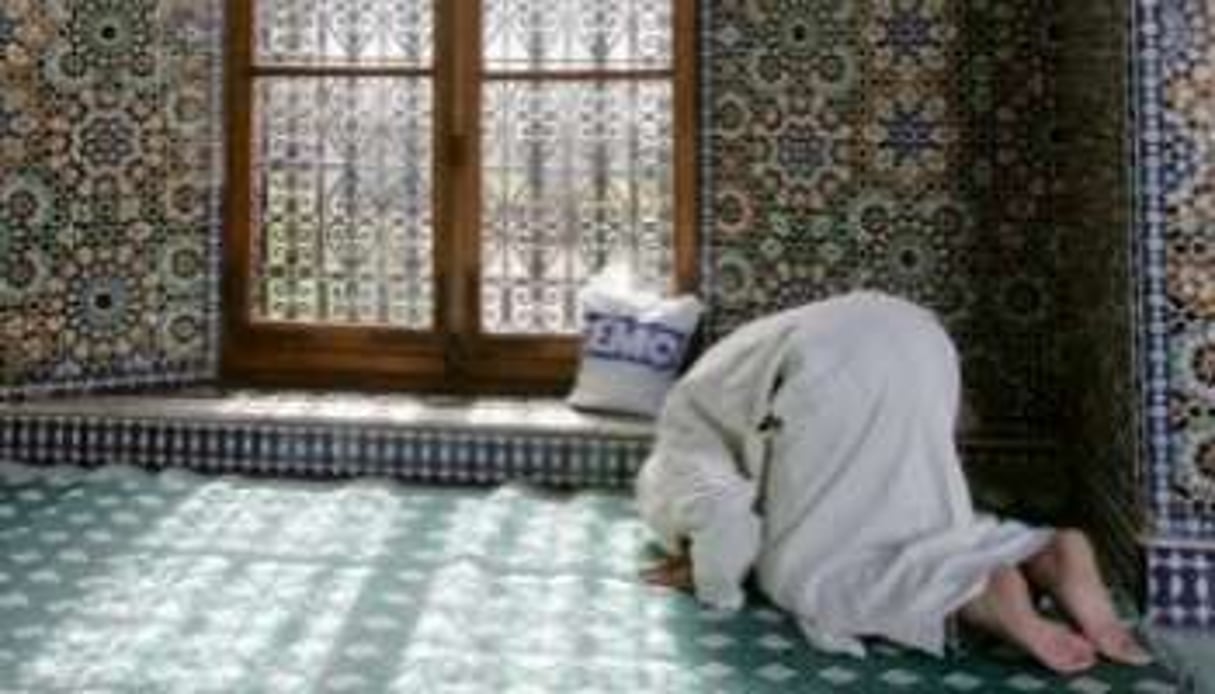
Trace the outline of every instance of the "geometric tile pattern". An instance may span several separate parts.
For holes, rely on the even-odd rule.
[[[1048,222],[1049,173],[1045,75],[1044,0],[841,2],[821,0],[781,0],[764,3],[704,2],[705,290],[714,308],[709,327],[716,335],[762,313],[861,285],[902,293],[941,312],[963,348],[970,402],[984,433],[1048,433],[1054,410],[1052,333],[1054,236]],[[182,380],[212,373],[216,342],[217,220],[222,14],[218,0],[55,0],[49,3],[7,2],[0,17],[3,62],[0,137],[5,176],[0,185],[4,350],[0,392]]]
[[[1050,223],[1050,140],[1047,31],[1050,3],[1042,0],[837,2],[829,0],[775,0],[771,2],[707,2],[703,19],[704,276],[710,334],[715,337],[756,316],[856,287],[875,287],[911,298],[940,313],[960,345],[971,407],[981,430],[1038,438],[1054,434],[1054,270],[1056,235]]]
[[[1215,549],[1156,546],[1148,552],[1149,601],[1146,613],[1149,621],[1166,627],[1205,629],[1215,629],[1215,606],[1210,598],[1215,589]]]
[[[1049,166],[1045,118],[1051,96],[1044,82],[1046,0],[842,2],[822,0],[780,0],[762,3],[704,2],[705,289],[715,310],[709,324],[716,335],[758,314],[864,284],[904,294],[941,312],[962,345],[972,406],[985,433],[1048,432],[1054,411],[1051,281],[1054,237],[1048,221]],[[214,373],[221,103],[222,2],[175,0],[13,0],[0,12],[3,96],[0,100],[0,148],[5,174],[0,184],[1,394],[187,380]]]
[[[197,471],[318,478],[368,476],[437,483],[484,484],[522,480],[554,486],[629,489],[652,444],[653,424],[645,420],[591,415],[574,411],[559,400],[504,398],[466,398],[345,394],[201,391],[187,396],[131,395],[48,400],[0,406],[0,459],[37,465],[66,464],[88,467],[117,463],[152,469],[192,469]],[[1066,482],[1054,475],[1056,454],[1049,445],[967,438],[961,441],[976,503],[988,509],[1038,520],[1056,517],[1066,502]],[[1042,493],[1028,497],[1010,492],[1010,481],[1027,471],[1045,487]]]
[[[1215,63],[1215,27],[1202,0],[1137,0],[1139,244],[1129,252],[1114,235],[1089,235],[1051,215],[1052,112],[1066,125],[1069,109],[1052,101],[1095,75],[1061,73],[1061,88],[1052,90],[1048,23],[1055,5],[1044,0],[891,0],[887,1],[775,0],[768,2],[703,4],[704,278],[713,336],[762,313],[863,285],[906,295],[939,311],[960,344],[977,435],[1053,439],[1061,383],[1100,384],[1079,409],[1097,415],[1084,423],[1083,441],[1111,443],[1104,451],[1118,457],[1135,448],[1132,412],[1101,409],[1101,403],[1130,402],[1126,350],[1104,350],[1082,377],[1063,356],[1085,352],[1066,340],[1084,334],[1096,344],[1125,344],[1128,327],[1119,300],[1124,286],[1095,287],[1130,263],[1140,270],[1145,444],[1152,453],[1148,479],[1152,519],[1167,536],[1215,539],[1215,281],[1212,232],[1215,210],[1215,170],[1207,136],[1215,126],[1207,76]],[[7,0],[0,13],[0,396],[194,380],[214,374],[217,338],[218,231],[223,23],[220,0]],[[1135,463],[1125,459],[1088,475],[1109,535],[1126,537],[1138,519],[1110,511],[1126,504]],[[248,459],[300,436],[336,441],[340,436],[300,428],[276,437],[263,423],[236,438],[227,424],[203,423],[199,440],[259,440]],[[1084,15],[1117,34],[1127,18],[1097,16],[1100,2],[1064,5],[1063,24]],[[167,430],[148,439],[146,464],[157,465],[159,440],[193,439]],[[1081,262],[1055,267],[1056,258],[1098,259],[1085,277]],[[1079,327],[1058,343],[1052,328],[1063,320]],[[1079,306],[1095,308],[1074,324],[1067,312]],[[68,437],[76,423],[20,425],[56,428]],[[276,454],[273,471],[301,465]],[[327,452],[307,464],[325,470]]]
[[[1202,503],[1215,504],[1215,269],[1215,232],[1215,164],[1206,150],[1211,132],[1215,132],[1215,106],[1210,98],[1209,71],[1215,67],[1215,32],[1210,9],[1204,2],[1179,1],[1143,4],[1140,30],[1141,92],[1145,224],[1149,251],[1146,266],[1150,276],[1148,304],[1156,310],[1150,314],[1153,394],[1165,400],[1153,402],[1155,444],[1161,453],[1153,477],[1152,500],[1159,524],[1171,535],[1215,536],[1215,516],[1203,512]]]
[[[1175,680],[1158,665],[1140,669],[1102,665],[1074,679],[1059,678],[1021,658],[963,642],[942,660],[876,643],[868,659],[829,656],[810,650],[788,617],[756,597],[735,615],[702,610],[689,596],[642,585],[636,572],[653,558],[652,544],[626,497],[602,493],[558,495],[511,486],[496,492],[364,482],[332,485],[203,478],[179,473],[152,475],[114,467],[91,473],[62,469],[43,474],[11,466],[0,469],[0,551],[5,558],[0,575],[0,679],[13,691],[235,692],[661,692],[675,694],[805,692],[1125,692],[1167,694],[1179,691]]]
[[[1127,137],[1130,115],[1128,73],[1130,38],[1130,5],[1106,0],[1073,0],[1055,5],[1056,68],[1052,80],[1055,92],[1056,227],[1060,238],[1058,277],[1059,318],[1061,423],[1063,459],[1073,466],[1081,485],[1075,496],[1084,504],[1085,522],[1099,539],[1122,585],[1141,587],[1144,569],[1137,541],[1147,523],[1141,482],[1146,464],[1141,458],[1142,411],[1137,379],[1134,269],[1131,163],[1132,147]]]
[[[1215,129],[1215,108],[1209,75],[1215,64],[1215,25],[1210,4],[1197,0],[1140,0],[1136,3],[1137,151],[1142,258],[1143,354],[1147,431],[1151,462],[1145,485],[1153,520],[1149,603],[1157,620],[1212,627],[1211,553],[1215,548],[1215,265],[1215,166],[1208,148]]]
[[[220,160],[222,28],[221,0],[6,0],[0,7],[0,395],[196,379],[214,373]]]
[[[87,467],[121,463],[155,470],[172,468],[211,472],[318,478],[370,476],[446,484],[487,484],[518,480],[560,487],[584,486],[629,489],[651,446],[652,428],[647,422],[587,416],[571,411],[561,403],[497,400],[437,404],[414,398],[379,399],[365,396],[259,395],[212,398],[156,398],[118,397],[8,406],[0,409],[0,459],[42,465],[61,463]]]

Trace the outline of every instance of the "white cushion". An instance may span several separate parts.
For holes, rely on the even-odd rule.
[[[594,281],[580,293],[583,327],[581,362],[575,385],[567,400],[572,406],[590,410],[625,413],[652,417],[658,414],[668,391],[675,382],[703,310],[701,302],[693,296],[666,298],[620,284]]]

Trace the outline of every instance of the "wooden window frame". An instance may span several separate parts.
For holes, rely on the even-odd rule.
[[[456,37],[465,46],[464,57],[481,55],[480,0],[435,0],[435,31],[440,36],[432,70],[293,66],[254,68],[256,0],[228,0],[228,26],[226,87],[227,133],[227,190],[225,198],[222,381],[233,386],[384,389],[465,393],[514,392],[557,392],[568,388],[578,357],[578,337],[480,334],[480,145],[480,93],[484,82],[493,78],[482,73],[478,60],[463,59],[456,47]],[[433,73],[435,94],[433,201],[434,213],[435,324],[433,331],[423,332],[376,326],[329,326],[251,321],[250,308],[254,228],[252,193],[255,82],[259,76],[318,76],[322,75],[413,76]],[[674,290],[694,291],[698,284],[697,176],[697,105],[696,0],[672,0],[674,23],[674,261]],[[528,79],[528,74],[510,73],[509,79]],[[586,72],[569,78],[587,80]]]

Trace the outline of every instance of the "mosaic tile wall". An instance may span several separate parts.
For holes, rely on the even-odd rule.
[[[1137,75],[1139,223],[1142,240],[1143,305],[1147,431],[1151,463],[1146,482],[1153,522],[1150,593],[1151,615],[1163,623],[1215,627],[1212,593],[1215,588],[1215,159],[1211,151],[1215,122],[1215,8],[1203,0],[1137,0],[1136,66]]]
[[[220,0],[5,0],[0,5],[0,395],[192,379],[214,372],[216,226],[219,156]]]
[[[919,301],[941,312],[962,348],[970,408],[978,415],[981,432],[1033,438],[1050,435],[1057,404],[1053,385],[1056,239],[1049,221],[1049,118],[1052,95],[1046,80],[1049,3],[1045,0],[996,0],[980,3],[957,0],[770,0],[754,2],[714,2],[706,17],[708,170],[707,245],[704,264],[711,304],[710,332],[718,335],[757,315],[856,287],[878,287]]]
[[[1046,232],[1047,167],[1040,114],[1050,106],[1043,78],[1043,0],[972,3],[955,0],[705,2],[711,197],[705,261],[717,335],[761,313],[855,286],[878,286],[926,303],[943,312],[964,348],[973,406],[989,431],[1035,432],[1051,420],[1055,398],[1049,386],[1053,347],[1044,326],[1052,320],[1052,235]],[[11,0],[0,11],[1,52],[0,151],[5,166],[0,188],[0,300],[3,340],[0,389],[21,390],[171,380],[210,373],[214,348],[214,228],[218,115],[219,3],[182,0]]]
[[[962,348],[969,403],[979,419],[973,437],[1054,440],[1060,412],[1080,412],[1068,425],[1088,444],[1075,454],[1116,463],[1083,470],[1087,492],[1109,535],[1127,539],[1138,521],[1132,512],[1135,434],[1125,295],[1128,263],[1141,271],[1146,448],[1152,462],[1143,484],[1160,541],[1148,558],[1157,616],[1180,623],[1215,623],[1209,604],[1215,549],[1171,550],[1168,543],[1215,540],[1215,159],[1208,150],[1215,125],[1215,24],[1204,0],[1133,0],[1138,10],[1139,257],[1132,256],[1118,235],[1124,181],[1109,164],[1117,141],[1116,38],[1127,23],[1114,0],[867,0],[713,0],[704,7],[706,292],[711,300],[710,332],[716,336],[757,315],[854,287],[879,287],[927,304],[943,315]],[[0,4],[0,396],[196,379],[214,373],[217,315],[221,31],[220,0],[6,0]],[[1065,214],[1053,217],[1053,180],[1086,182],[1060,191]],[[1056,12],[1063,50],[1052,65],[1051,17]],[[1060,148],[1050,141],[1059,103]],[[1123,541],[1116,553],[1126,565],[1132,548]],[[1059,324],[1075,328],[1057,339]]]
[[[1055,206],[1060,240],[1060,311],[1062,430],[1067,432],[1063,458],[1076,464],[1086,523],[1102,541],[1114,569],[1125,585],[1139,585],[1144,572],[1135,539],[1145,525],[1138,479],[1141,468],[1136,374],[1132,273],[1132,193],[1130,185],[1129,98],[1130,7],[1124,0],[1070,0],[1056,5],[1056,182]]]

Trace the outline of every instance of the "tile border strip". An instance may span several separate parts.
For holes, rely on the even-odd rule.
[[[1149,490],[1151,508],[1166,533],[1172,530],[1170,477],[1171,468],[1168,414],[1168,356],[1165,281],[1166,262],[1165,245],[1166,214],[1161,169],[1164,165],[1162,120],[1163,116],[1161,25],[1158,1],[1138,0],[1137,5],[1132,72],[1137,98],[1132,101],[1136,126],[1135,166],[1139,188],[1136,215],[1142,237],[1138,245],[1140,326],[1139,333],[1142,343],[1139,359],[1142,389],[1141,402],[1147,459],[1149,463]]]
[[[647,438],[493,430],[457,429],[430,426],[398,427],[260,422],[208,422],[130,417],[19,416],[0,420],[0,459],[34,465],[72,465],[90,468],[108,464],[127,464],[150,469],[185,468],[204,472],[327,478],[358,476],[388,477],[415,482],[477,484],[525,481],[563,487],[582,486],[628,488],[651,447]]]
[[[1172,628],[1209,629],[1215,628],[1215,607],[1211,603],[1211,593],[1215,588],[1215,545],[1208,547],[1185,547],[1151,546],[1147,552],[1147,573],[1148,595],[1146,618],[1149,623],[1158,626]]]
[[[207,472],[304,477],[378,476],[415,482],[493,484],[519,480],[564,487],[630,488],[653,444],[651,435],[432,424],[407,424],[187,418],[169,416],[76,414],[0,415],[0,460],[36,465],[76,465],[84,468],[119,463],[152,469],[183,468]],[[965,460],[975,467],[1020,467],[1037,465],[1054,458],[1054,449],[1008,441],[972,441],[963,444]]]

